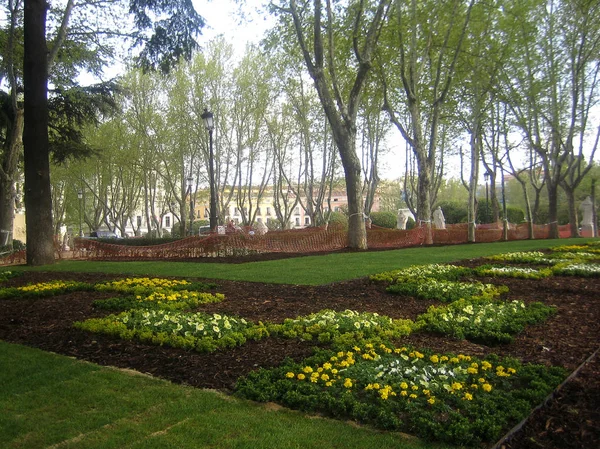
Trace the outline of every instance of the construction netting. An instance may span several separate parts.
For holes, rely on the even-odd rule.
[[[132,246],[121,244],[117,240],[114,244],[76,237],[73,248],[66,252],[57,242],[55,246],[57,258],[67,257],[76,259],[95,260],[187,260],[208,257],[238,257],[269,253],[286,253],[305,254],[331,252],[347,248],[347,231],[340,228],[313,227],[297,230],[271,231],[259,236],[249,228],[223,235],[212,234],[185,238],[172,243],[149,246]],[[389,229],[372,226],[367,232],[367,241],[369,249],[386,249],[403,248],[424,245],[426,240],[426,227],[419,227],[408,230]],[[528,223],[516,225],[509,224],[505,237],[502,223],[487,225],[477,225],[475,231],[475,242],[495,242],[505,240],[522,240],[531,238]],[[468,224],[463,224],[447,225],[445,229],[432,229],[433,245],[448,245],[468,242]],[[548,239],[550,234],[550,225],[533,225],[533,239]],[[0,264],[25,263],[25,251],[21,251],[0,259]],[[559,226],[559,234],[561,238],[571,237],[570,225]]]

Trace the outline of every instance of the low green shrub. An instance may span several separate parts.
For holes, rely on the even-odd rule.
[[[218,314],[192,313],[186,313],[161,310],[153,310],[135,309],[102,318],[96,318],[74,323],[75,327],[87,331],[112,335],[127,340],[137,339],[143,342],[159,345],[165,345],[203,352],[212,352],[219,349],[235,347],[244,344],[249,338],[256,340],[269,336],[267,329],[261,324],[256,325],[241,318]]]
[[[422,279],[415,281],[411,281],[393,284],[387,287],[386,291],[393,294],[412,296],[421,299],[434,299],[443,302],[452,302],[464,298],[470,298],[476,296],[484,296],[488,298],[498,296],[508,291],[508,288],[504,286],[496,286],[492,284],[484,284],[480,282],[460,282],[431,279]]]
[[[319,312],[294,319],[286,319],[283,324],[271,324],[266,327],[271,335],[276,335],[288,338],[299,338],[305,340],[316,340],[321,343],[332,343],[337,347],[351,347],[364,340],[377,338],[383,341],[387,341],[408,335],[414,330],[414,323],[410,320],[397,320],[375,313],[346,310],[342,312],[338,312],[331,310],[323,310]]]
[[[371,281],[380,282],[393,283],[411,281],[419,279],[432,279],[452,281],[456,281],[463,277],[472,274],[472,269],[460,266],[448,264],[430,264],[426,265],[415,265],[402,269],[389,271],[370,276]]]
[[[484,300],[477,298],[473,299],[462,299],[442,307],[431,306],[426,313],[419,316],[417,322],[426,330],[451,336],[460,339],[464,339],[489,345],[493,345],[511,342],[514,335],[522,331],[526,325],[539,323],[544,321],[556,312],[555,307],[550,307],[538,302],[527,305],[521,301],[506,302],[499,300]]]
[[[33,284],[21,287],[15,287],[0,289],[0,299],[11,298],[34,298],[52,296],[62,294],[73,291],[88,291],[93,290],[93,285],[82,282],[72,281],[64,281],[58,280],[42,283]]]
[[[503,277],[507,277],[525,279],[543,279],[552,275],[552,269],[538,269],[523,267],[488,265],[483,265],[476,268],[475,273],[480,276]]]

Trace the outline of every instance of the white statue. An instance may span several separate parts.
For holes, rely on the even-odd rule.
[[[256,223],[254,227],[257,235],[263,235],[267,233],[268,231],[268,227],[261,221],[260,221]]]
[[[593,227],[593,203],[590,196],[589,196],[581,203],[580,208],[583,214],[583,218],[581,224],[583,226],[588,226]]]
[[[433,224],[435,228],[440,229],[446,229],[445,220],[443,213],[443,212],[440,206],[438,206],[438,207],[433,213]]]
[[[397,216],[397,229],[405,230],[406,228],[406,224],[409,218],[413,216],[409,209],[398,209]]]

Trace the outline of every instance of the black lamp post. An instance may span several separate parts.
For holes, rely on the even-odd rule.
[[[213,132],[214,126],[214,118],[213,113],[205,109],[201,117],[204,121],[205,127],[209,134],[209,165],[210,199],[210,217],[209,221],[211,232],[216,231],[218,223],[217,222],[217,204],[214,174]]]
[[[188,192],[190,200],[190,207],[189,224],[189,228],[188,235],[193,235],[194,208],[192,194],[193,176],[192,178],[191,176],[187,178],[187,182]]]
[[[77,196],[79,201],[79,237],[83,237],[82,224],[82,205],[83,193],[81,189],[77,192]]]

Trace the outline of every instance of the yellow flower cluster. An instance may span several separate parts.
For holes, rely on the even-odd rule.
[[[372,378],[382,379],[377,382],[372,381],[362,388],[366,391],[372,391],[381,400],[385,401],[395,397],[407,400],[416,400],[420,398],[430,405],[436,404],[439,399],[436,395],[445,394],[457,395],[466,401],[472,401],[478,391],[488,393],[494,389],[490,380],[495,376],[500,377],[508,377],[516,373],[515,368],[506,368],[500,365],[494,367],[489,361],[474,362],[469,355],[460,354],[452,357],[435,354],[428,357],[416,350],[410,350],[405,347],[399,348],[390,348],[382,344],[376,348],[373,344],[366,344],[363,348],[355,346],[352,351],[339,352],[320,366],[303,366],[299,373],[287,372],[286,378],[307,381],[329,387],[337,383],[349,390],[362,387],[360,379],[353,379],[346,374],[346,370],[357,363],[366,374],[371,368],[376,370]],[[393,382],[384,380],[389,373],[401,373],[405,370],[411,373],[405,380]],[[388,354],[395,354],[399,358],[389,358]],[[377,366],[372,361],[377,361],[381,365]],[[458,378],[449,378],[450,373]]]
[[[77,285],[77,282],[73,281],[62,281],[59,280],[55,281],[50,281],[50,282],[34,284],[26,286],[18,287],[18,290],[25,292],[45,292],[55,290],[60,290],[69,288]]]
[[[98,289],[102,289],[129,290],[137,288],[152,289],[171,289],[177,286],[190,285],[188,281],[184,280],[157,278],[140,277],[142,278],[128,278],[97,285]]]

